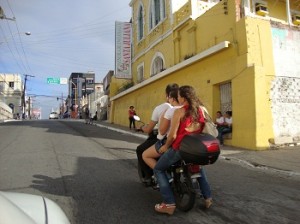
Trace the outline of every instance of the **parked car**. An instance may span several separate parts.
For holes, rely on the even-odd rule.
[[[49,119],[58,119],[59,118],[59,114],[56,112],[51,112],[49,116]]]
[[[53,201],[49,199],[42,196],[35,195],[22,193],[10,192],[6,192],[0,191],[0,224],[35,224],[39,223],[52,224],[70,224],[70,223],[66,215],[60,207]]]

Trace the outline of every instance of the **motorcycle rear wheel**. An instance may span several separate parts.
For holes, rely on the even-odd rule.
[[[192,182],[189,174],[186,171],[182,173],[177,173],[173,183],[172,186],[176,202],[176,207],[180,210],[186,212],[190,210],[194,207],[196,196],[196,194],[193,188]]]

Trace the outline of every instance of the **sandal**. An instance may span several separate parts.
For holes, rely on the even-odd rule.
[[[155,207],[155,211],[156,211],[160,213],[166,213],[170,215],[172,215],[174,212],[176,208],[176,205],[174,204],[168,204],[163,203],[159,204],[156,204]]]
[[[212,203],[212,199],[210,198],[206,199],[205,200],[205,208],[207,209],[211,207]]]

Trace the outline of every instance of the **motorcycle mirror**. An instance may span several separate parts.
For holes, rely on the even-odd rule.
[[[136,121],[140,121],[141,120],[139,116],[135,115],[133,117]]]

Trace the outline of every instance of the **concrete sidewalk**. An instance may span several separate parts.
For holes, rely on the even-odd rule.
[[[300,146],[294,146],[276,149],[272,149],[263,151],[257,151],[249,150],[227,146],[223,146],[221,149],[221,154],[220,158],[237,163],[243,166],[247,166],[251,168],[260,169],[277,173],[293,177],[300,178]],[[98,121],[93,124],[105,128],[119,132],[125,133],[139,137],[145,139],[147,138],[147,135],[143,133],[134,131],[126,127],[118,125],[112,124],[106,121]]]

